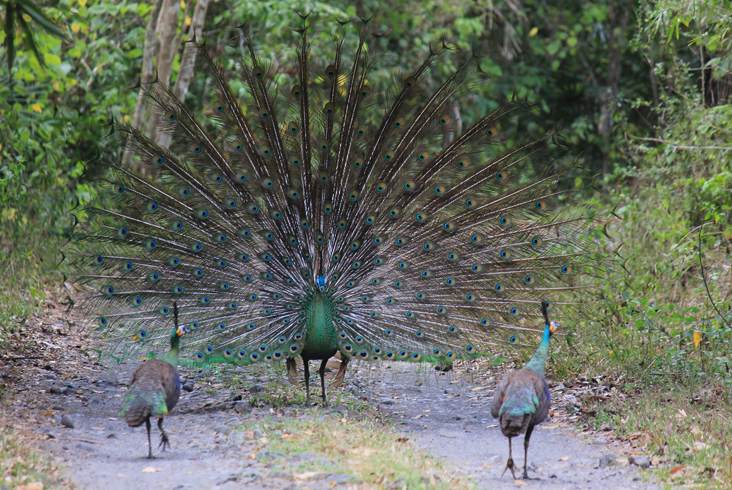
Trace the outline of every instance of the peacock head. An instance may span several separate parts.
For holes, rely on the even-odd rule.
[[[550,336],[556,332],[560,328],[560,324],[554,321],[550,321],[548,315],[548,311],[552,303],[548,301],[542,301],[540,306],[542,314],[545,320],[545,324],[548,328]]]
[[[320,291],[322,292],[326,290],[326,282],[324,276],[320,275],[317,279],[317,285]]]
[[[189,333],[185,326],[181,325],[178,325],[174,330],[172,336],[172,337],[177,338],[179,338],[188,333]]]

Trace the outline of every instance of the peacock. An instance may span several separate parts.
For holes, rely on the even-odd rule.
[[[115,152],[102,152],[96,167],[103,172],[100,196],[85,206],[85,219],[74,229],[75,277],[95,291],[89,304],[94,323],[106,342],[106,352],[118,361],[142,355],[154,356],[166,342],[166,319],[176,301],[189,334],[181,362],[195,364],[227,363],[246,365],[285,360],[290,380],[297,383],[295,357],[304,360],[306,403],[310,405],[309,360],[320,360],[322,399],[326,403],[324,372],[326,361],[338,351],[344,361],[334,383],[342,383],[349,360],[450,362],[511,348],[536,331],[530,320],[540,316],[536,296],[551,298],[548,307],[569,318],[577,318],[582,284],[577,278],[596,257],[596,220],[589,211],[559,205],[567,196],[567,179],[556,163],[541,163],[539,155],[556,137],[552,131],[515,138],[500,130],[501,121],[520,113],[525,103],[508,101],[469,124],[456,115],[457,96],[470,89],[470,81],[481,74],[480,57],[466,54],[450,73],[441,77],[451,45],[436,46],[410,70],[393,74],[392,81],[377,84],[371,76],[377,62],[379,34],[371,33],[367,22],[338,24],[333,30],[332,56],[325,60],[310,51],[313,27],[304,21],[294,32],[292,67],[261,59],[248,25],[236,46],[236,73],[231,77],[202,41],[199,45],[197,76],[205,80],[205,108],[196,111],[157,81],[143,87],[171,144],[167,149],[125,123],[113,123],[111,132],[122,141],[119,147],[134,154],[138,167],[123,166]]]
[[[161,439],[160,446],[165,450],[169,445],[169,439],[163,428],[163,419],[176,405],[179,398],[181,386],[177,369],[180,338],[187,333],[185,326],[179,326],[177,319],[177,306],[174,301],[173,306],[175,327],[170,337],[170,352],[163,360],[153,359],[146,361],[135,370],[131,379],[118,416],[125,419],[130,427],[139,427],[143,422],[146,424],[149,448],[148,458],[153,459],[151,440],[151,417],[158,417],[158,427],[161,433]]]
[[[492,401],[491,412],[494,417],[499,419],[499,425],[504,436],[508,437],[509,447],[509,458],[501,476],[509,469],[515,480],[514,465],[511,452],[511,439],[525,432],[524,444],[525,456],[524,463],[523,478],[528,480],[527,467],[527,456],[530,439],[534,426],[542,422],[547,416],[550,404],[550,395],[549,388],[544,377],[545,365],[551,336],[560,327],[554,322],[548,320],[547,303],[543,301],[541,308],[545,321],[543,339],[531,360],[523,368],[512,372],[505,376],[497,387]]]

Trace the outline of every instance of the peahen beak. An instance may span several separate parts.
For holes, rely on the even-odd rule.
[[[559,324],[553,321],[551,321],[550,324],[550,333],[553,334],[558,330],[559,326]]]

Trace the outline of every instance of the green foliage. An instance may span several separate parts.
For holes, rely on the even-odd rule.
[[[657,102],[637,98],[632,107],[651,107],[656,124],[650,137],[637,134],[642,130],[626,121],[623,125],[625,140],[618,149],[626,156],[628,165],[605,176],[609,192],[602,198],[611,218],[608,228],[615,241],[614,262],[606,272],[604,285],[600,292],[602,308],[584,333],[583,340],[578,346],[584,356],[584,362],[573,370],[626,376],[634,381],[625,383],[626,388],[668,383],[690,385],[702,379],[730,384],[732,337],[732,317],[729,293],[732,240],[732,195],[729,191],[732,178],[732,104],[709,104],[725,87],[719,81],[729,80],[727,73],[714,71],[705,74],[708,84],[700,83],[696,69],[702,58],[688,58],[688,52],[675,44],[679,11],[663,10],[675,6],[692,8],[685,3],[664,3],[640,12],[642,18],[655,19],[637,38],[659,38],[659,56],[667,58],[655,68],[658,85],[668,88],[655,94]],[[703,44],[705,39],[715,38],[717,60],[730,60],[729,35],[718,22],[722,15],[692,16],[679,32],[684,45],[688,42]],[[574,371],[563,365],[565,372]],[[673,28],[674,36],[666,35]]]
[[[33,305],[32,290],[43,290],[45,283],[62,279],[54,268],[63,258],[58,248],[66,242],[61,236],[74,220],[71,214],[79,199],[88,200],[96,191],[88,175],[83,175],[88,163],[97,154],[96,144],[105,134],[104,126],[111,115],[124,119],[131,113],[136,96],[124,88],[133,83],[139,60],[126,57],[128,52],[143,45],[144,31],[134,27],[143,25],[150,8],[145,5],[76,0],[60,2],[57,7],[45,9],[45,14],[56,23],[69,25],[70,39],[60,40],[53,31],[38,30],[34,35],[35,48],[15,43],[15,63],[9,72],[7,64],[0,64],[0,202],[0,309],[13,310],[20,304]],[[0,48],[0,56],[9,55]]]
[[[4,30],[0,36],[4,47],[7,60],[8,71],[12,71],[16,52],[16,31],[19,27],[23,32],[23,40],[27,49],[33,53],[40,64],[44,66],[44,59],[40,54],[30,22],[38,25],[42,30],[51,35],[62,39],[65,37],[64,33],[39,7],[29,0],[5,0],[2,4],[5,23],[3,23]]]

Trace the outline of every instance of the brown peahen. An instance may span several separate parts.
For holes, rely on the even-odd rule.
[[[165,319],[176,300],[190,333],[181,362],[250,364],[286,360],[290,378],[294,381],[296,355],[304,359],[307,404],[310,400],[308,360],[322,360],[319,371],[325,403],[324,370],[326,360],[339,351],[344,361],[335,382],[341,383],[348,359],[446,362],[481,355],[502,346],[520,343],[520,334],[535,332],[529,321],[539,315],[535,297],[550,297],[559,314],[576,317],[578,283],[571,274],[582,271],[595,254],[595,223],[586,213],[561,211],[558,202],[567,196],[555,164],[541,164],[536,156],[551,142],[552,134],[519,137],[515,143],[499,132],[501,119],[521,108],[518,104],[501,105],[460,132],[463,123],[453,116],[456,98],[480,72],[479,60],[469,56],[439,82],[447,47],[435,48],[409,72],[394,75],[393,82],[377,86],[372,76],[380,42],[364,22],[357,34],[338,26],[329,62],[310,52],[309,26],[294,31],[297,60],[289,67],[259,59],[253,38],[242,37],[234,82],[202,44],[197,74],[209,83],[202,97],[210,103],[198,113],[157,82],[145,88],[172,142],[169,150],[122,123],[113,127],[144,170],[124,168],[109,154],[102,159],[106,184],[98,200],[86,207],[89,218],[77,229],[77,277],[98,291],[92,306],[100,313],[96,321],[112,356],[119,360],[159,350],[166,337]]]
[[[187,333],[186,328],[177,324],[177,304],[173,303],[175,327],[170,337],[170,352],[163,360],[153,359],[147,361],[136,369],[131,379],[118,416],[124,418],[130,427],[139,427],[143,422],[146,424],[149,448],[148,458],[153,459],[151,440],[151,417],[158,418],[158,427],[161,433],[161,445],[164,451],[169,444],[169,439],[163,428],[164,417],[176,406],[180,395],[181,384],[177,370],[180,338]],[[146,336],[148,332],[142,331],[138,335]]]
[[[545,365],[551,336],[558,328],[557,323],[549,321],[546,301],[540,305],[545,319],[545,327],[542,341],[532,359],[521,369],[512,372],[504,377],[496,389],[493,400],[491,410],[493,417],[498,418],[500,427],[504,436],[508,437],[509,447],[509,458],[501,477],[509,468],[515,480],[514,465],[511,450],[511,439],[525,432],[524,445],[525,453],[523,478],[528,480],[527,467],[527,456],[530,439],[534,426],[542,422],[547,416],[550,405],[550,395],[549,388],[544,377]]]

